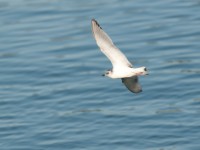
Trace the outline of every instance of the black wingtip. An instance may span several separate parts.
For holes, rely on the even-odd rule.
[[[91,21],[94,22],[95,22],[96,26],[97,25],[101,30],[102,28],[97,21],[96,21],[93,17]]]
[[[95,22],[97,21],[93,18],[92,17],[91,21],[95,21]]]

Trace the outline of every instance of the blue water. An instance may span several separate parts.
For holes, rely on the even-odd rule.
[[[0,110],[0,150],[7,150],[138,150],[200,150],[200,144],[200,54],[200,2],[196,0],[156,0],[152,1],[146,0],[125,1],[117,0],[86,1],[78,0],[69,1],[65,0],[36,0],[32,1],[24,0],[0,0]],[[140,82],[143,88],[143,92],[139,94],[130,93],[119,79],[114,80],[100,76],[103,72],[111,67],[111,63],[99,50],[92,36],[90,23],[92,18],[97,19],[103,28],[112,38],[115,43],[136,67],[144,66],[148,68],[150,75],[140,77]]]

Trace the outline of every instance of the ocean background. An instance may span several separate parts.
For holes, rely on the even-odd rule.
[[[200,0],[156,0],[152,1],[146,0],[123,1],[119,0],[103,0],[99,1],[89,0],[85,1],[81,0],[0,0],[0,110],[0,150],[7,150],[200,150]],[[96,19],[110,36],[116,44],[134,65],[135,67],[146,66],[150,75],[140,77],[140,83],[143,88],[143,93],[135,94],[129,92],[119,79],[112,79],[100,76],[104,71],[112,67],[110,62],[100,51],[91,33],[91,18]]]

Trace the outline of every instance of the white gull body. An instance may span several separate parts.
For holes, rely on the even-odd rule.
[[[95,19],[92,19],[92,30],[94,38],[95,38],[96,42],[100,49],[107,57],[111,62],[113,67],[112,69],[107,71],[104,75],[109,77],[112,78],[120,78],[123,80],[122,81],[129,90],[134,93],[138,93],[142,91],[142,89],[138,81],[138,76],[141,75],[147,75],[147,71],[146,67],[133,68],[132,64],[131,64],[123,53],[115,46],[110,37],[106,34],[98,23]]]

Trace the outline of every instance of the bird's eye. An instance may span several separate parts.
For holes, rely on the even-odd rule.
[[[144,71],[147,71],[147,68],[144,68]]]

